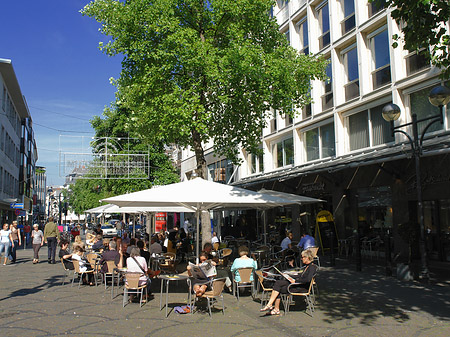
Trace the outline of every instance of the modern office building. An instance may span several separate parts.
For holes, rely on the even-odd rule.
[[[46,198],[47,194],[46,181],[46,168],[41,166],[36,166],[35,173],[35,189],[33,197],[33,223],[40,223],[46,220]]]
[[[408,240],[416,235],[409,225],[419,223],[415,166],[410,144],[406,136],[396,132],[393,136],[389,123],[382,118],[382,108],[392,102],[400,107],[400,118],[394,125],[411,123],[413,113],[420,119],[440,112],[439,108],[430,104],[427,98],[432,88],[441,85],[450,86],[439,79],[440,70],[433,67],[419,55],[403,50],[401,46],[392,49],[392,35],[401,33],[399,27],[390,16],[391,9],[380,8],[364,0],[292,0],[278,2],[272,13],[276,17],[280,29],[292,46],[301,52],[321,55],[330,61],[327,70],[328,80],[310,83],[313,103],[299,111],[294,119],[274,113],[261,138],[262,156],[256,156],[241,150],[242,165],[235,168],[227,158],[214,158],[212,146],[207,147],[206,155],[210,179],[256,190],[263,188],[320,198],[327,203],[304,206],[285,207],[272,211],[268,221],[282,233],[285,228],[292,229],[297,240],[301,231],[314,232],[317,213],[323,208],[332,213],[338,238],[341,244],[356,232],[381,251],[382,237],[388,232],[393,235],[395,251],[405,258],[408,253]],[[434,123],[424,135],[420,160],[427,250],[431,259],[450,261],[450,146],[449,106],[443,108],[443,123]],[[195,167],[195,156],[186,148],[181,165],[182,179],[188,178]],[[412,137],[412,128],[410,124],[402,129]],[[425,122],[418,124],[419,134],[425,129]]]
[[[0,59],[0,124],[1,129],[0,138],[0,216],[3,221],[10,222],[20,216],[24,220],[31,221],[33,209],[33,197],[35,165],[37,158],[37,150],[33,132],[31,116],[25,99],[21,91],[14,69],[10,60],[4,59]],[[16,208],[11,208],[12,204],[16,204]]]

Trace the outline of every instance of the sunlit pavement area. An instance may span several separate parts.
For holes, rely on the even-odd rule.
[[[386,277],[382,266],[363,266],[363,272],[356,272],[354,266],[343,260],[338,260],[335,267],[321,267],[317,280],[319,293],[313,318],[306,313],[304,302],[300,299],[287,315],[271,316],[259,312],[260,302],[252,299],[249,292],[243,292],[239,302],[229,293],[224,293],[225,311],[223,316],[218,303],[210,318],[206,310],[201,310],[192,314],[178,314],[173,311],[173,306],[186,304],[187,286],[185,281],[171,282],[169,297],[169,316],[165,319],[165,310],[160,310],[160,284],[158,279],[152,285],[153,299],[140,308],[138,303],[131,303],[122,308],[122,295],[120,291],[112,301],[110,287],[105,290],[104,285],[72,287],[69,281],[62,287],[63,268],[60,262],[54,265],[46,263],[47,251],[45,246],[40,251],[41,263],[32,265],[33,249],[19,250],[16,264],[4,266],[0,264],[0,336],[53,336],[57,335],[92,336],[286,336],[450,336],[450,289],[448,280],[439,278],[427,286],[415,281],[400,281],[393,277]]]

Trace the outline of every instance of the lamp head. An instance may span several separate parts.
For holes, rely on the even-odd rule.
[[[431,104],[438,107],[447,105],[450,101],[450,89],[444,86],[438,86],[434,88],[430,92],[429,96],[429,100]]]
[[[399,106],[393,103],[390,103],[383,107],[382,112],[382,118],[389,122],[397,120],[400,117],[401,111]]]

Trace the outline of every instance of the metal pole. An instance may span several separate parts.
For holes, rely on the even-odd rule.
[[[420,278],[421,278],[427,281],[429,278],[429,272],[427,264],[427,255],[425,241],[424,209],[423,205],[423,201],[421,181],[420,157],[421,153],[421,145],[419,142],[418,130],[417,119],[417,115],[413,113],[412,117],[413,137],[414,143],[413,154],[415,158],[416,183],[417,197],[419,216],[419,227],[420,233],[419,246],[421,258],[421,267]]]

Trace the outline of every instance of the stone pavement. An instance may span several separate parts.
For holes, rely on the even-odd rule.
[[[306,314],[304,301],[299,301],[289,314],[276,317],[263,315],[259,312],[260,304],[244,293],[239,303],[228,293],[224,294],[225,316],[218,310],[213,311],[212,320],[206,312],[182,315],[171,312],[166,320],[164,310],[159,311],[159,280],[151,285],[155,297],[141,308],[135,302],[122,308],[122,294],[111,300],[110,288],[83,286],[79,289],[68,284],[61,286],[62,267],[60,263],[52,266],[45,261],[37,265],[32,264],[32,249],[18,251],[17,264],[4,266],[0,264],[0,336],[53,336],[57,335],[90,336],[239,336],[436,336],[450,336],[450,284],[444,281],[430,285],[424,285],[417,282],[401,282],[392,277],[385,277],[383,269],[375,267],[364,267],[363,272],[356,273],[351,266],[346,266],[344,261],[339,261],[336,267],[321,267],[317,282],[320,292],[313,318]],[[177,286],[170,285],[169,308],[186,302],[186,283],[181,280]],[[41,259],[46,257],[46,246],[40,252]]]

